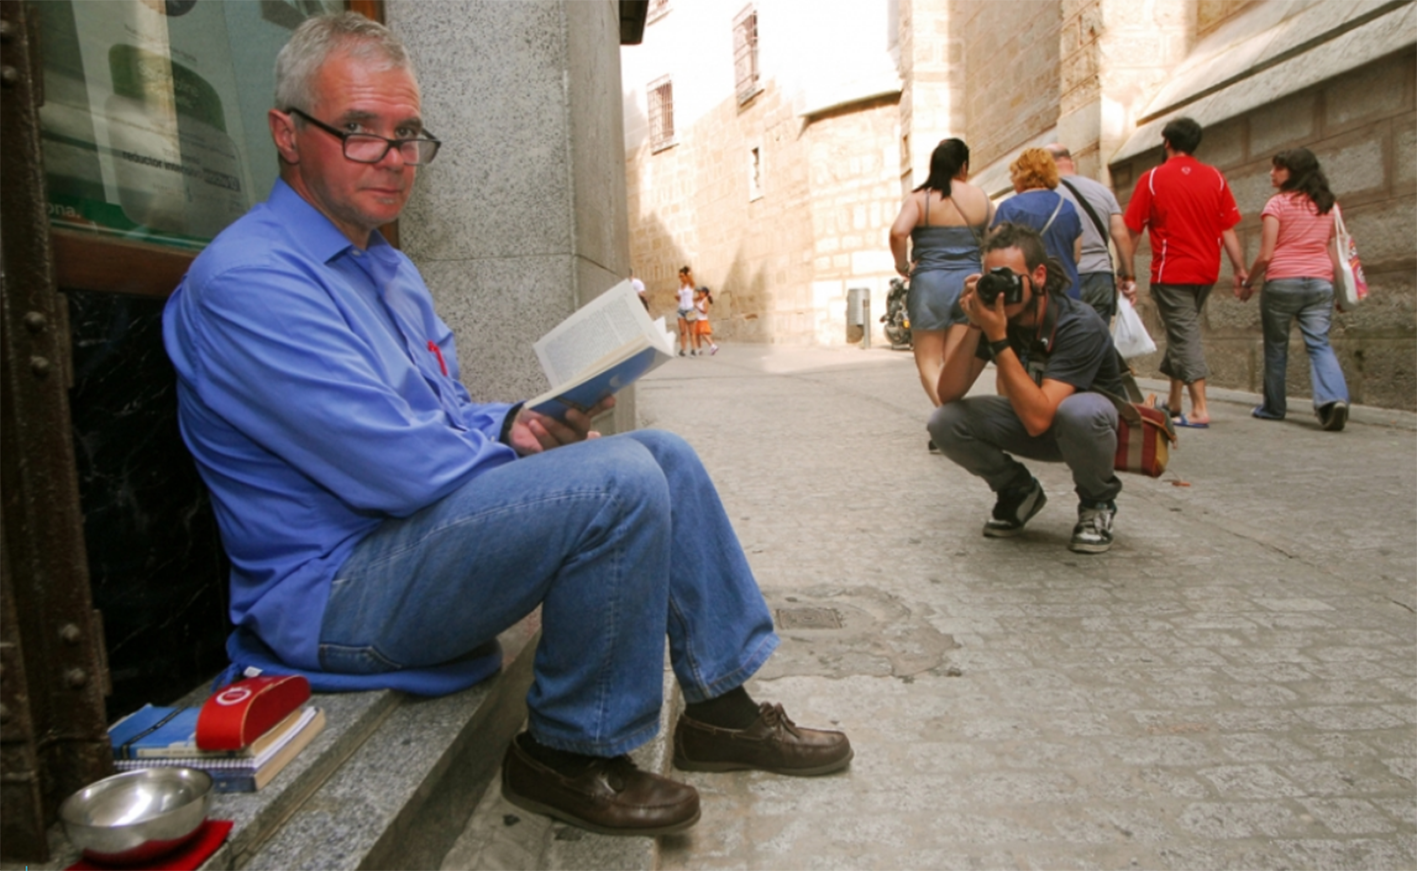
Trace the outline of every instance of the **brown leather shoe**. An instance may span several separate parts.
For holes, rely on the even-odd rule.
[[[847,736],[840,732],[810,729],[797,726],[788,718],[780,704],[759,703],[760,716],[750,727],[740,730],[719,728],[681,715],[675,730],[673,764],[681,770],[719,771],[758,769],[785,775],[812,776],[833,772],[846,767],[854,755]]]
[[[628,756],[599,759],[574,776],[563,775],[529,756],[514,738],[505,754],[502,766],[502,796],[515,805],[603,835],[634,835],[653,836],[680,832],[692,826],[700,817],[699,796],[692,786],[639,770]]]

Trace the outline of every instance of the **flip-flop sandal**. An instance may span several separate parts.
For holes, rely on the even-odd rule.
[[[1182,414],[1173,418],[1173,424],[1178,427],[1189,428],[1196,428],[1203,429],[1209,427],[1209,422],[1192,422]]]

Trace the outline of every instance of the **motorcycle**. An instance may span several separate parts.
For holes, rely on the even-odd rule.
[[[899,278],[891,278],[890,289],[886,302],[886,313],[880,317],[885,336],[894,349],[911,348],[911,331],[907,308],[908,288],[907,284]]]

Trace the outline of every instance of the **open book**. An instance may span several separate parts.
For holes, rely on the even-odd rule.
[[[527,408],[542,414],[562,419],[569,408],[584,411],[673,357],[674,339],[666,330],[664,319],[650,320],[637,293],[628,281],[622,281],[578,310],[534,344],[534,350],[552,387],[549,391],[527,402]]]

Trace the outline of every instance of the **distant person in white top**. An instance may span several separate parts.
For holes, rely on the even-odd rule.
[[[643,282],[635,276],[634,270],[630,271],[629,280],[632,287],[637,293],[642,304],[648,313],[649,307],[646,292],[646,288]]]
[[[1104,321],[1108,323],[1116,312],[1118,290],[1134,303],[1136,299],[1136,284],[1131,271],[1134,252],[1118,200],[1108,187],[1090,178],[1078,175],[1070,150],[1060,143],[1051,143],[1044,148],[1056,162],[1060,178],[1056,191],[1075,206],[1080,215],[1083,229],[1081,255],[1078,264],[1081,299],[1097,311]],[[1118,257],[1114,280],[1113,262],[1108,246],[1109,239],[1117,246]]]
[[[690,267],[686,265],[679,270],[680,286],[677,293],[677,310],[680,345],[679,356],[695,353],[691,348],[692,338],[692,322],[697,319],[697,311],[694,304],[695,289],[693,277]]]

